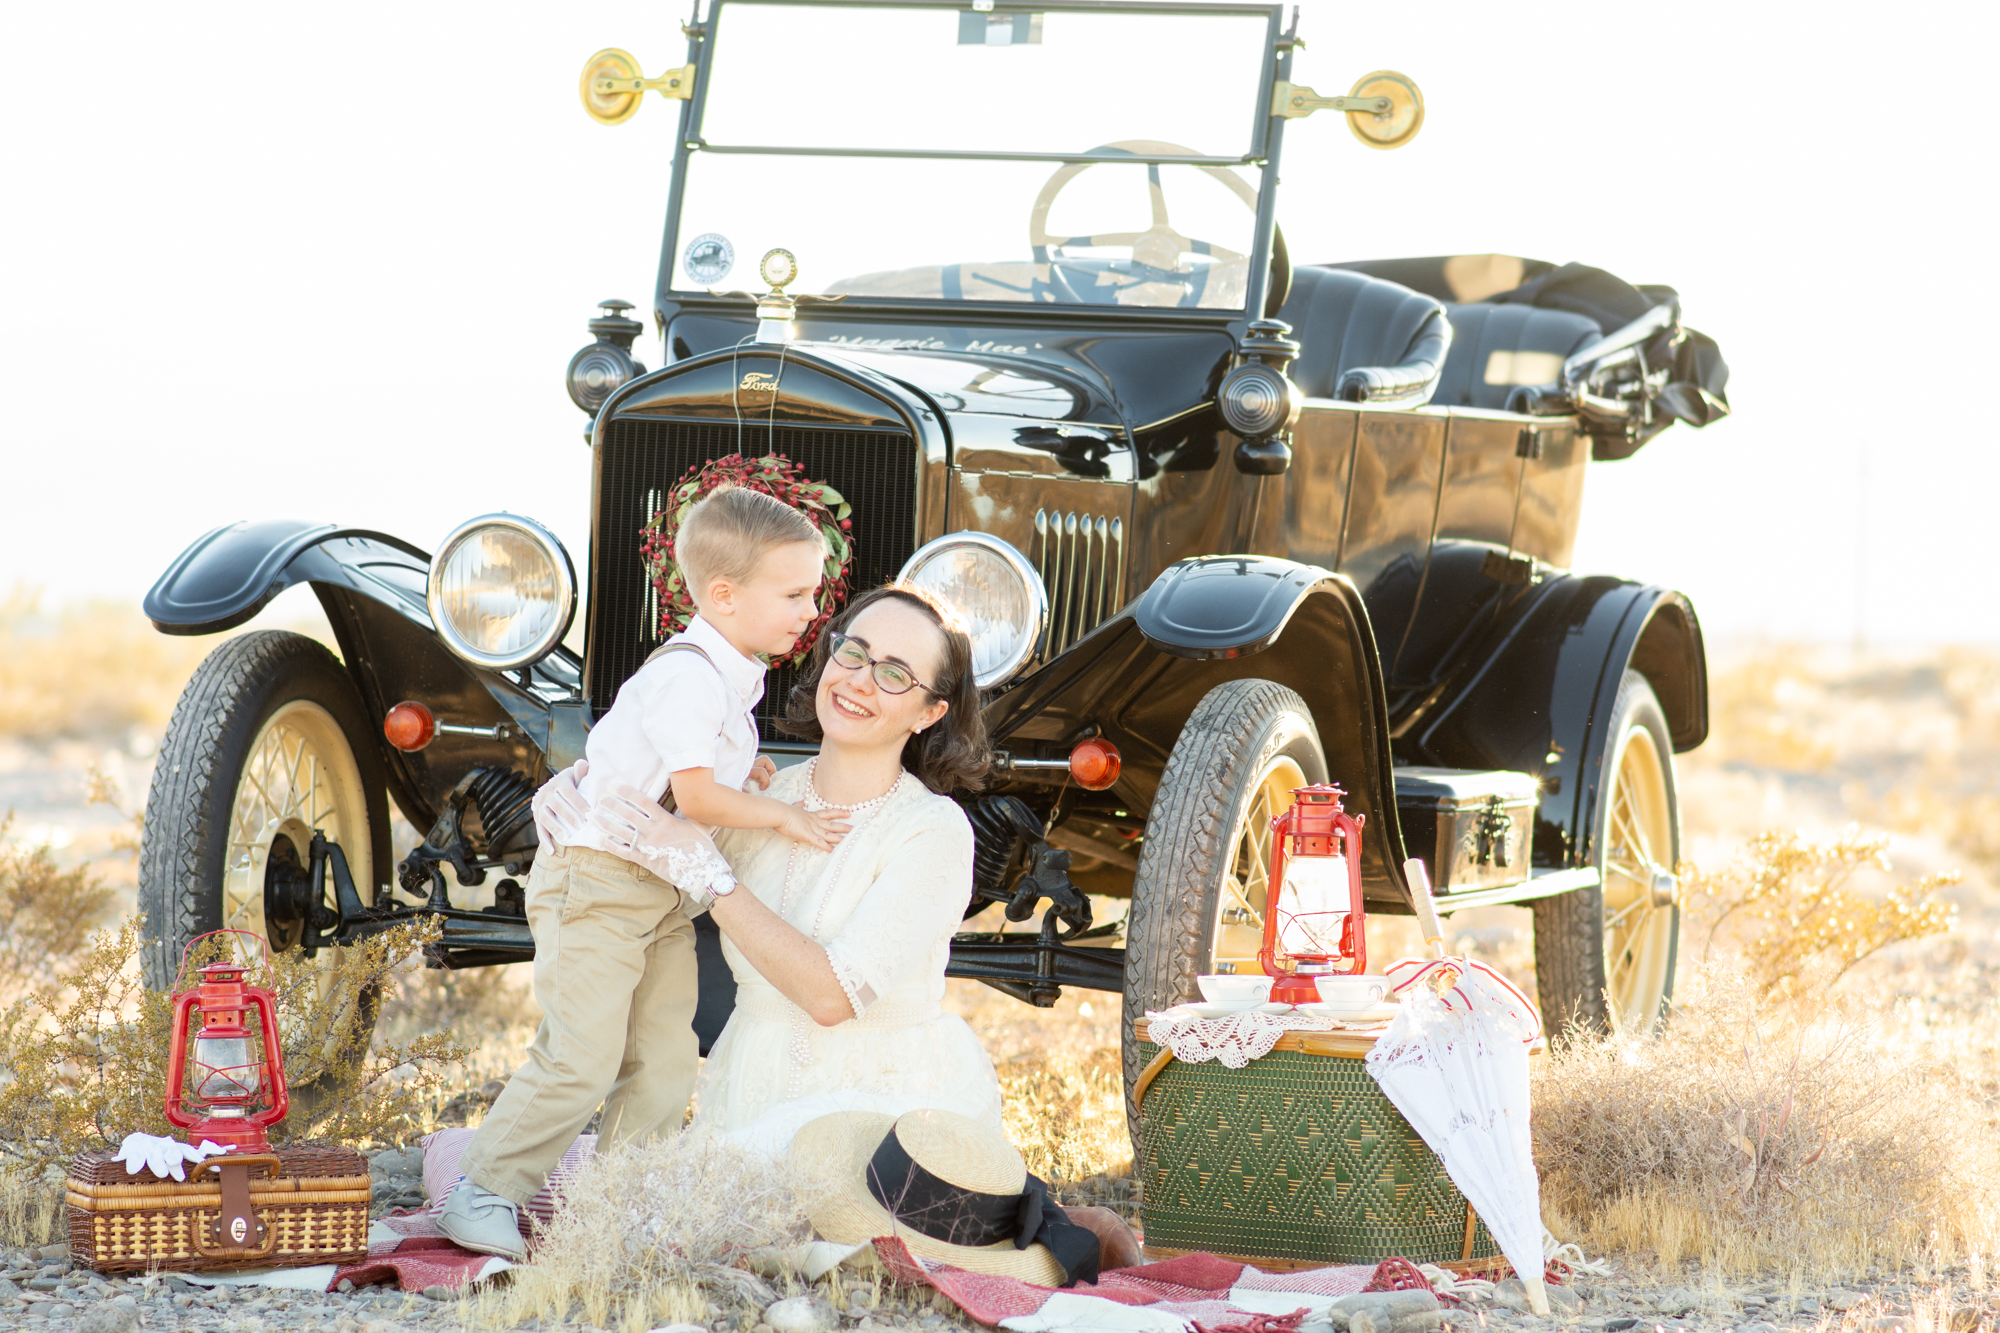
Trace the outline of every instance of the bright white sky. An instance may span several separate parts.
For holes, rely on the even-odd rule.
[[[592,50],[624,45],[654,73],[683,59],[681,2],[585,0],[570,4],[20,5],[0,7],[0,272],[0,474],[10,503],[0,533],[0,583],[135,600],[187,541],[234,518],[291,516],[381,528],[428,546],[465,516],[505,507],[543,519],[585,558],[589,459],[561,374],[600,298],[647,303],[654,281],[675,115],[657,96],[626,126],[598,127],[577,106],[577,73]],[[2000,471],[1993,384],[1995,114],[1988,70],[2000,9],[1973,3],[1608,5],[1577,0],[1361,5],[1306,0],[1296,79],[1330,93],[1383,66],[1409,72],[1429,100],[1423,135],[1397,154],[1366,151],[1328,114],[1291,127],[1279,212],[1297,261],[1492,251],[1585,262],[1682,291],[1688,322],[1717,338],[1732,366],[1734,418],[1702,433],[1677,426],[1631,461],[1595,467],[1577,566],[1673,583],[1690,593],[1715,639],[1787,638],[1882,643],[2000,641],[2000,595],[1986,555]]]

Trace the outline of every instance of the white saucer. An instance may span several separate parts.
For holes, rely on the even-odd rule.
[[[1242,1001],[1221,1003],[1193,1002],[1178,1007],[1179,1009],[1193,1014],[1197,1017],[1207,1019],[1218,1018],[1246,1012],[1260,1007],[1257,1001]]]
[[[1316,1017],[1331,1018],[1346,1023],[1368,1023],[1383,1022],[1394,1017],[1398,1010],[1398,1006],[1388,1002],[1360,1004],[1334,1004],[1321,1002],[1299,1006],[1301,1011]]]

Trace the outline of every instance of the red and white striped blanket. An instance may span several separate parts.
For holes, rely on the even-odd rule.
[[[898,1280],[937,1288],[976,1321],[1016,1333],[1066,1333],[1100,1329],[1115,1333],[1282,1333],[1342,1297],[1366,1291],[1430,1289],[1430,1283],[1406,1260],[1268,1273],[1243,1263],[1200,1253],[1104,1273],[1096,1283],[1055,1290],[1015,1278],[972,1273],[913,1255],[899,1239],[879,1238],[874,1243],[878,1257]]]

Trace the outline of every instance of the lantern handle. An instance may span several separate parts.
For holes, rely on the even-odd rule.
[[[194,944],[215,936],[226,934],[242,935],[255,941],[262,951],[263,967],[267,973],[271,967],[271,957],[268,941],[262,936],[254,932],[237,928],[226,928],[208,932],[192,937],[184,947],[180,967],[176,975],[178,980],[186,977],[190,953]]]

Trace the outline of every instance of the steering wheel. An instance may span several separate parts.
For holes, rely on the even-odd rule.
[[[1107,272],[1112,261],[1064,259],[1059,253],[1064,246],[1131,246],[1131,272],[1146,282],[1171,282],[1181,287],[1180,307],[1198,306],[1211,274],[1224,263],[1246,264],[1248,256],[1207,241],[1187,238],[1170,224],[1157,163],[1148,166],[1152,224],[1146,230],[1075,236],[1050,236],[1046,218],[1057,196],[1082,172],[1097,163],[1066,163],[1050,176],[1039,193],[1030,216],[1030,244],[1035,262],[1049,265],[1050,283],[1066,303],[1089,304],[1071,285],[1067,270]],[[1199,157],[1194,150],[1164,141],[1130,140],[1101,145],[1091,153],[1124,152],[1135,155]],[[1254,212],[1258,203],[1249,184],[1227,168],[1203,165],[1197,168],[1226,186]],[[1191,269],[1181,268],[1181,256],[1190,253],[1210,256],[1218,262]]]

